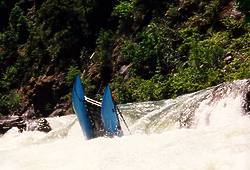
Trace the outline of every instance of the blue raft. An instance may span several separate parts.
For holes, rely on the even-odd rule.
[[[83,86],[79,75],[77,75],[74,82],[73,86],[72,95],[72,101],[73,109],[78,119],[82,130],[85,135],[86,135],[87,139],[89,139],[93,138],[93,131],[89,117],[87,111],[85,103],[85,95]]]
[[[73,86],[72,95],[72,101],[73,109],[78,119],[82,130],[85,135],[86,135],[87,139],[95,138],[93,128],[87,111],[86,104],[84,89],[79,75],[77,75],[74,82]],[[113,102],[110,89],[108,85],[105,89],[101,106],[101,115],[102,124],[104,128],[105,132],[108,136],[112,136],[116,135],[118,136],[122,136],[122,131],[120,125],[119,118],[118,120],[117,110],[114,103]]]
[[[104,128],[107,134],[108,135],[115,136],[113,135],[121,136],[122,134],[122,133],[119,120],[118,117],[117,110],[114,103],[113,102],[111,92],[109,86],[109,84],[105,89],[102,102],[101,111],[101,115]]]

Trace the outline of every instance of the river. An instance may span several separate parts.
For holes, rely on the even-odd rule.
[[[250,119],[249,115],[243,108],[246,92],[250,90],[249,80],[243,80],[230,83],[226,83],[197,92],[177,97],[176,99],[137,103],[124,104],[119,106],[125,117],[132,133],[130,135],[122,123],[125,135],[121,137],[108,138],[102,137],[86,141],[74,114],[72,115],[52,118],[48,118],[53,130],[48,133],[33,131],[26,131],[20,134],[17,129],[13,128],[4,135],[0,137],[0,169],[3,170],[141,170],[250,170]]]

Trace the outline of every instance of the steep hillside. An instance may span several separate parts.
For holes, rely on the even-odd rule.
[[[73,79],[76,74],[81,73],[85,86],[87,95],[93,98],[99,99],[105,85],[110,82],[115,100],[120,103],[139,101],[156,100],[173,97],[182,94],[199,90],[226,81],[245,78],[250,78],[250,0],[179,0],[166,1],[144,0],[87,0],[15,0],[11,1],[1,0],[0,5],[0,111],[2,115],[13,114],[40,117],[51,115],[60,115],[70,113],[70,92]]]

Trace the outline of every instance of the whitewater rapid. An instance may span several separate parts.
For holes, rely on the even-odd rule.
[[[0,138],[0,169],[3,170],[107,170],[167,170],[250,170],[250,119],[249,115],[245,114],[242,105],[244,101],[244,91],[248,90],[249,86],[246,87],[246,81],[239,81],[232,84],[223,85],[187,95],[181,96],[176,99],[167,100],[155,102],[133,103],[120,106],[132,132],[132,136],[127,132],[124,126],[125,134],[123,137],[107,138],[102,137],[90,140],[85,140],[82,133],[79,125],[74,115],[52,118],[48,118],[53,130],[48,133],[27,131],[20,134],[17,129],[13,128]]]

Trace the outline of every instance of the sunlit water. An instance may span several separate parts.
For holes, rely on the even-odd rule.
[[[243,112],[244,96],[245,92],[249,90],[249,83],[245,80],[229,84],[225,84],[212,88],[187,95],[181,96],[174,100],[169,100],[154,102],[138,103],[128,104],[120,106],[129,125],[132,135],[129,134],[124,126],[125,136],[112,138],[106,138],[102,137],[91,140],[85,140],[74,115],[67,116],[48,119],[53,129],[50,133],[34,132],[28,132],[18,133],[17,129],[13,128],[0,138],[0,169],[3,170],[138,170],[237,170],[250,170],[250,117]]]

